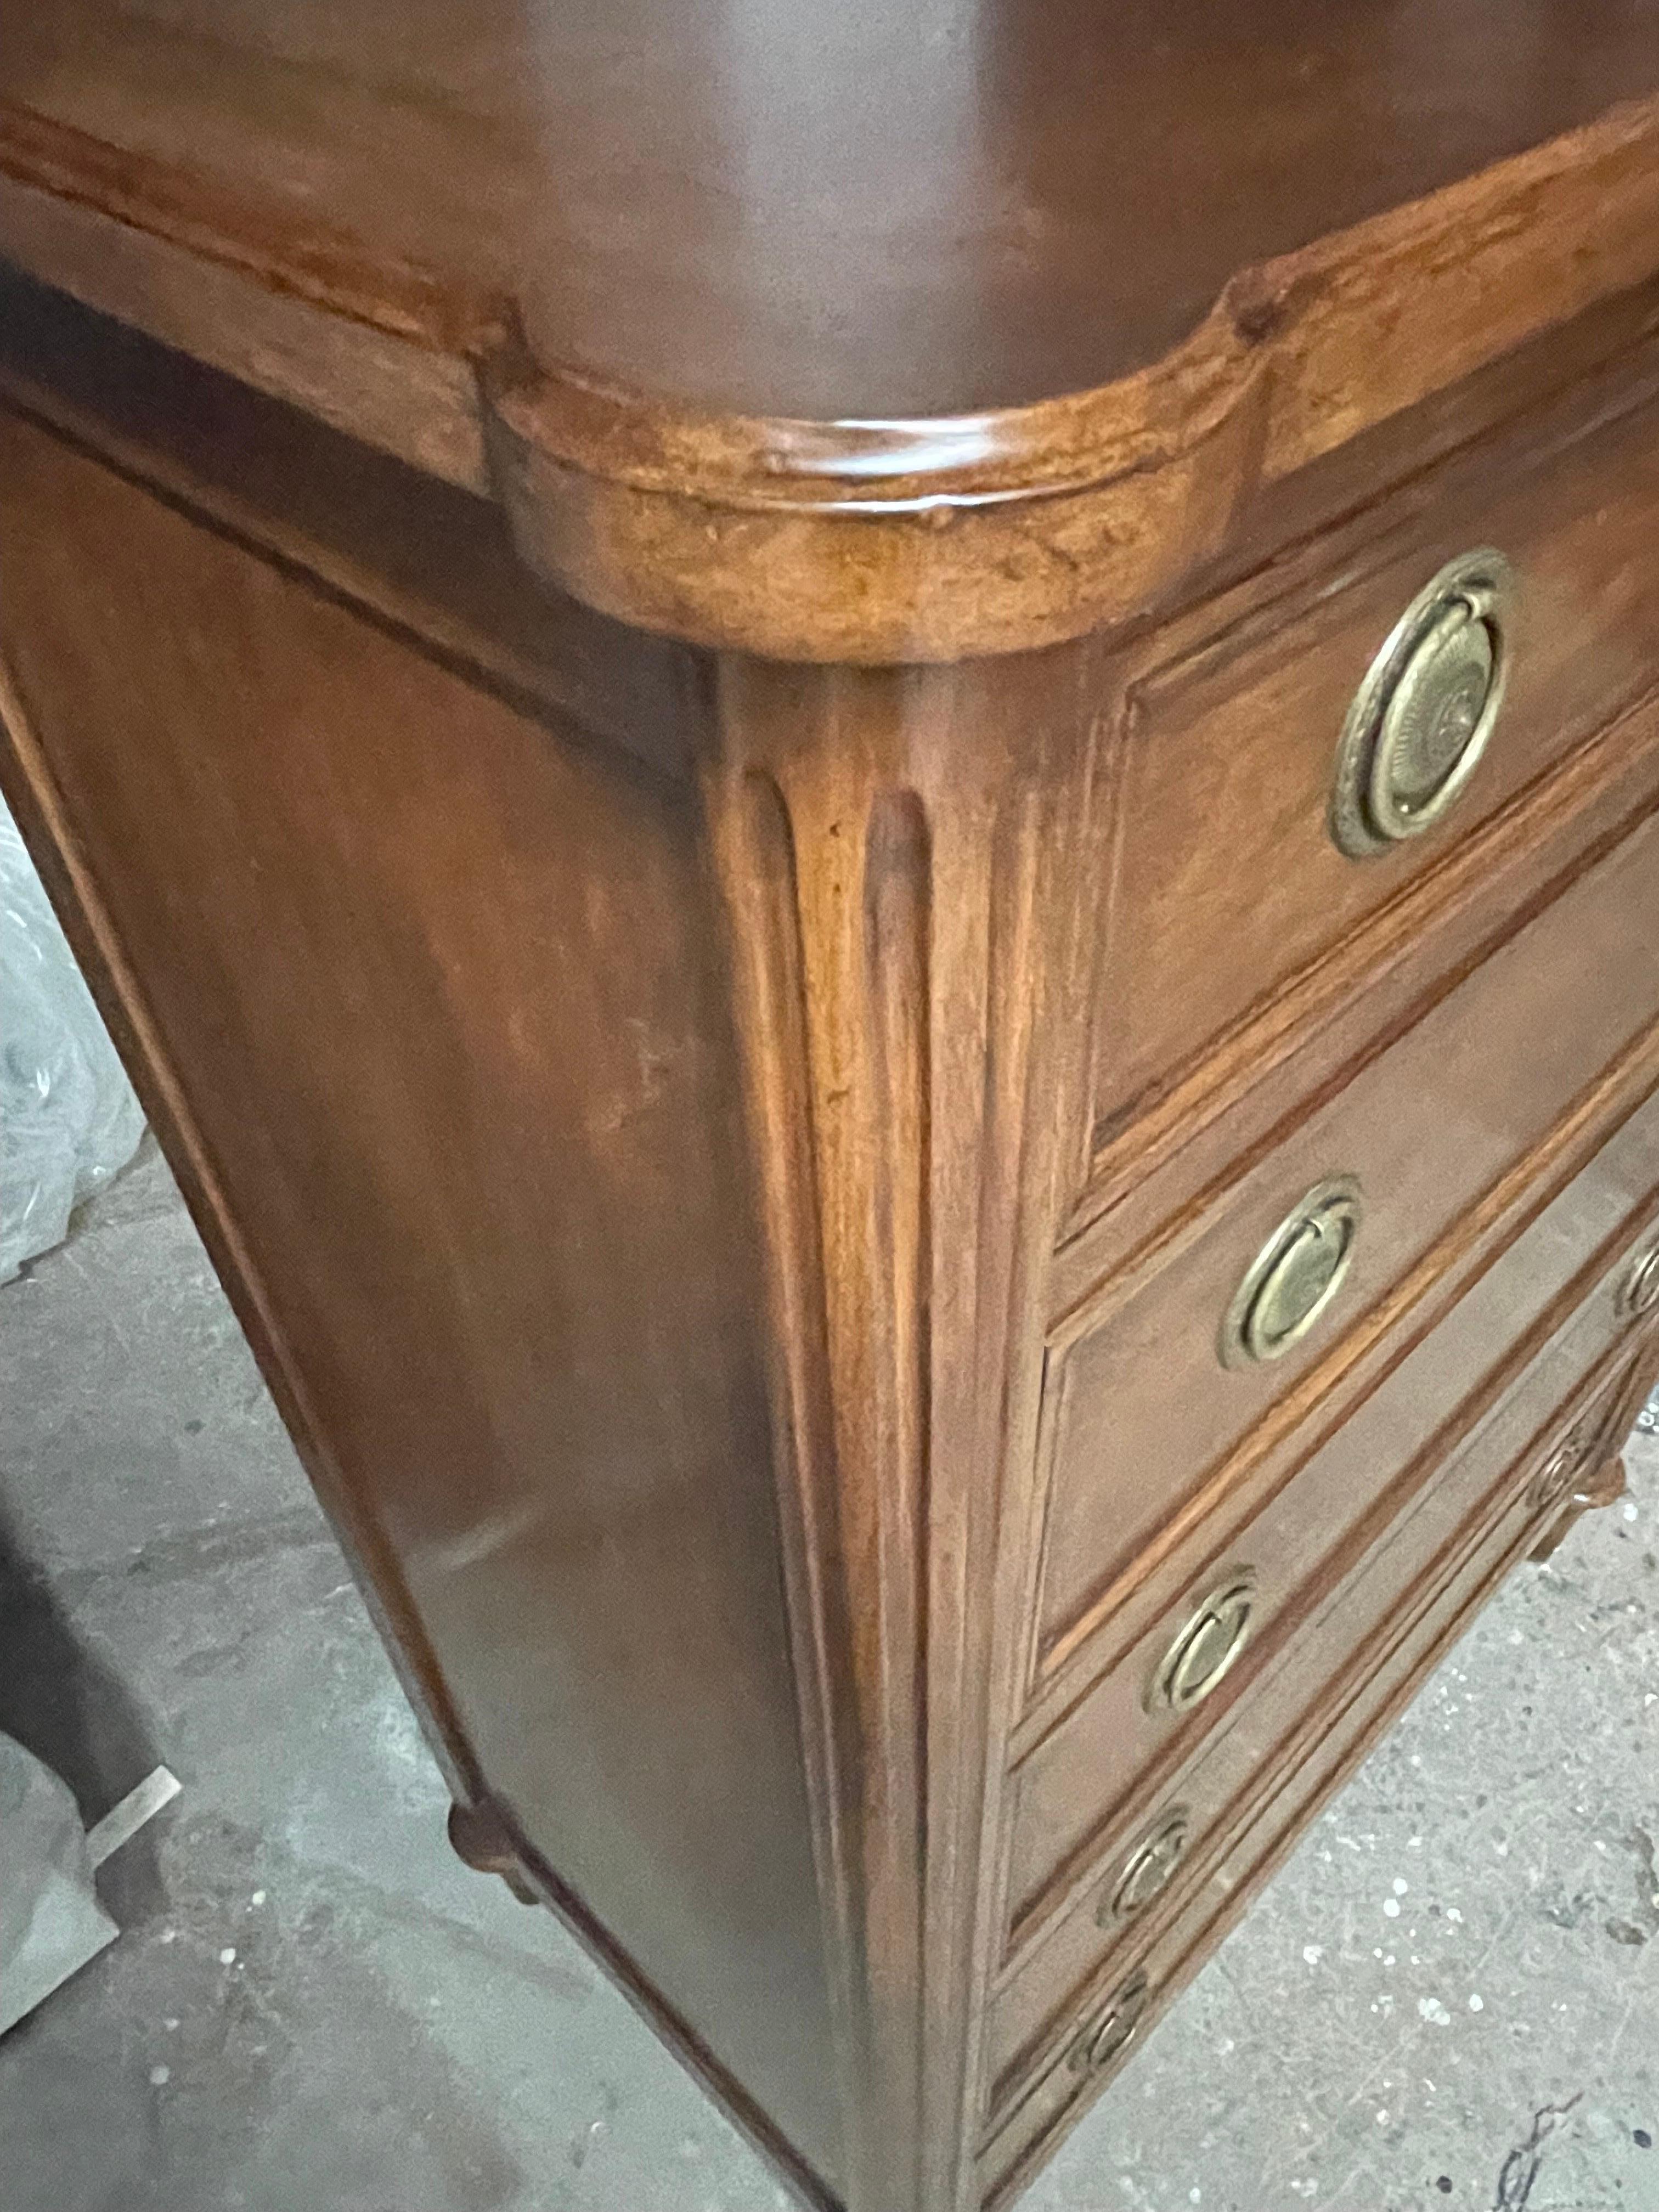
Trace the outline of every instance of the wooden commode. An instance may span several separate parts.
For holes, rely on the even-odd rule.
[[[562,1915],[810,2204],[854,2212],[974,2212],[1014,2197],[1510,1568],[1620,1491],[1620,1445],[1659,1366],[1659,0],[939,1],[420,0],[392,16],[367,0],[33,0],[0,27],[0,715],[4,785],[453,1791],[456,1847]]]

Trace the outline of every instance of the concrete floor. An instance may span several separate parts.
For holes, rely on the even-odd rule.
[[[150,1145],[65,1246],[1,1292],[0,1723],[57,1763],[94,1819],[161,1759],[183,1778],[184,1795],[105,1869],[120,1940],[0,2045],[0,2208],[26,2212],[773,2212],[787,2197],[555,1923],[459,1866],[443,1841],[444,1793],[162,1164]],[[1031,2212],[1253,2212],[1310,2204],[1364,2212],[1445,2205],[1511,2212],[1659,2212],[1659,1446],[1644,1438],[1631,1453],[1633,1498],[1583,1525],[1550,1566],[1522,1569],[1024,2201]]]

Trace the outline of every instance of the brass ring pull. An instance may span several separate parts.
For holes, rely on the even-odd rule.
[[[1352,1177],[1329,1177],[1307,1193],[1267,1240],[1245,1273],[1223,1320],[1218,1352],[1224,1366],[1235,1369],[1280,1358],[1309,1333],[1335,1297],[1347,1273],[1363,1212],[1359,1186]]]
[[[1574,1434],[1559,1446],[1533,1479],[1528,1492],[1528,1509],[1539,1513],[1565,1499],[1572,1492],[1576,1480],[1588,1455],[1588,1440]]]
[[[1074,2072],[1093,2074],[1102,2070],[1126,2050],[1137,2034],[1150,1997],[1150,1985],[1145,1972],[1136,1973],[1115,1991],[1101,2013],[1073,2045],[1070,2063]]]
[[[1139,1837],[1124,1857],[1115,1881],[1097,1911],[1097,1923],[1103,1928],[1121,1925],[1139,1914],[1167,1885],[1184,1857],[1190,1836],[1190,1814],[1184,1805],[1168,1809]]]
[[[1229,1673],[1249,1640],[1255,1610],[1256,1577],[1253,1569],[1241,1567],[1208,1595],[1191,1615],[1170,1644],[1148,1686],[1147,1710],[1184,1714],[1208,1697]]]
[[[1659,1243],[1638,1255],[1632,1262],[1620,1297],[1620,1306],[1624,1315],[1632,1318],[1639,1317],[1653,1310],[1659,1303]]]
[[[1505,629],[1514,588],[1514,573],[1501,553],[1483,548],[1448,564],[1411,603],[1371,665],[1350,708],[1339,744],[1329,818],[1333,840],[1350,857],[1372,856],[1430,830],[1448,814],[1468,786],[1491,737],[1503,700],[1510,661]]]

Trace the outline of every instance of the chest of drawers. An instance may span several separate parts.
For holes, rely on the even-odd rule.
[[[0,710],[3,778],[454,1794],[456,1847],[563,1916],[809,2203],[852,2212],[969,2212],[1013,2196],[1504,1572],[1619,1489],[1618,1446],[1659,1361],[1659,15],[1648,5],[1110,9],[954,0],[938,11],[429,3],[391,52],[365,0],[49,0],[0,47]]]

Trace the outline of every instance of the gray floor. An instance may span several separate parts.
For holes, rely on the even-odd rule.
[[[150,1147],[62,1249],[0,1293],[0,1401],[4,1407],[0,1568],[0,1724],[55,1759],[94,1818],[160,1759],[183,1778],[184,1796],[105,1871],[121,1940],[0,2045],[0,2208],[21,2212],[762,2212],[788,2200],[560,1930],[453,1860],[443,1841],[441,1789],[161,1163]],[[1632,1499],[1584,1524],[1549,1567],[1523,1569],[1026,2199],[1031,2212],[1248,2212],[1314,2204],[1363,2212],[1444,2205],[1538,2212],[1659,2212],[1659,1448],[1644,1439],[1632,1451]]]

